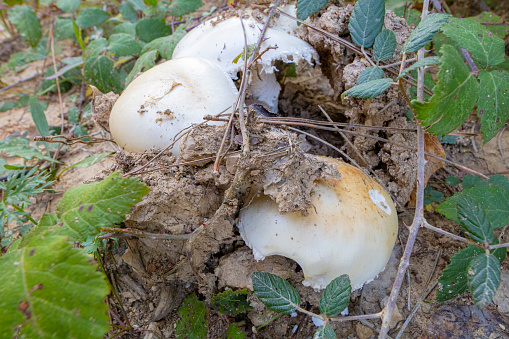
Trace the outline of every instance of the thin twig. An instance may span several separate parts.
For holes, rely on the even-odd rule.
[[[244,156],[250,154],[250,146],[249,137],[246,124],[244,105],[245,100],[247,80],[250,74],[248,67],[248,45],[246,33],[244,24],[242,19],[242,15],[239,13],[239,18],[243,32],[244,38],[244,65],[242,77],[242,81],[240,89],[240,103],[236,108],[238,113],[239,119],[240,128],[243,142],[242,143],[242,148]],[[262,31],[260,39],[262,39],[263,35],[266,31]],[[250,61],[253,55],[250,56]],[[252,52],[255,53],[256,49]],[[270,20],[268,18],[267,22]]]
[[[380,313],[361,315],[351,316],[339,317],[335,317],[329,318],[329,321],[343,322],[346,321],[363,320],[374,319],[378,319],[382,317],[383,313],[384,312],[378,312]]]
[[[507,127],[507,125],[504,125],[504,126],[500,132],[498,136],[498,148],[501,155],[507,167],[509,167],[509,162],[508,162],[503,150],[502,147],[501,143],[502,137]]]
[[[440,234],[444,235],[461,242],[468,243],[472,243],[471,241],[467,239],[453,234],[431,225],[426,221],[423,221],[425,222],[421,225],[424,227]]]
[[[45,73],[37,73],[27,78],[21,80],[13,84],[7,86],[0,89],[0,92],[2,92],[6,91],[11,88],[16,87],[25,82],[31,80],[44,74]]]
[[[503,244],[489,245],[488,248],[490,250],[501,248],[509,247],[509,243],[505,243]]]

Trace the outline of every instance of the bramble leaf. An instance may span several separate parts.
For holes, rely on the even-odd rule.
[[[346,91],[341,94],[341,99],[344,99],[344,97],[348,96],[360,98],[374,98],[386,91],[391,85],[393,79],[387,78],[383,78],[385,79],[372,80],[353,87]]]
[[[122,91],[120,76],[118,70],[114,68],[114,63],[106,55],[102,55],[90,58],[84,66],[84,79],[87,83],[96,86],[103,94],[112,91],[118,94]]]
[[[132,4],[126,1],[123,1],[119,6],[119,11],[124,18],[129,21],[133,23],[137,21],[137,13]]]
[[[125,82],[126,86],[133,80],[136,75],[137,74],[142,71],[145,71],[151,68],[155,65],[155,61],[158,55],[158,50],[153,50],[151,51],[143,54],[139,57],[130,73],[129,74],[126,78]]]
[[[468,268],[468,286],[477,307],[483,308],[491,302],[500,284],[501,274],[500,261],[492,254],[482,253],[472,260]]]
[[[409,67],[405,68],[397,78],[398,79],[399,79],[404,76],[409,72],[413,71],[415,69],[426,66],[430,65],[434,65],[439,63],[440,58],[435,56],[436,57],[428,57],[420,60],[413,64]]]
[[[254,272],[252,275],[253,287],[255,294],[262,303],[270,309],[279,313],[290,314],[295,311],[300,302],[300,297],[296,289],[290,285],[287,281],[280,277],[269,273],[261,272]]]
[[[147,43],[157,38],[163,37],[171,34],[171,27],[167,26],[163,20],[155,18],[146,18],[139,20],[136,24],[136,33],[140,40]]]
[[[208,330],[208,320],[206,316],[206,307],[204,302],[199,301],[195,293],[188,295],[179,308],[178,312],[181,318],[176,321],[175,334],[177,338],[202,339],[206,339]]]
[[[90,262],[91,258],[79,249],[73,249],[64,236],[54,236],[35,239],[26,246],[15,251],[11,251],[0,258],[0,295],[0,326],[5,337],[48,338],[103,338],[109,328],[105,298],[109,291],[103,275],[97,271],[97,265]]]
[[[421,14],[418,10],[405,8],[405,6],[401,6],[395,9],[394,8],[394,13],[400,17],[404,17],[406,21],[409,26],[413,25],[417,26],[420,23],[421,19]],[[386,5],[387,7],[387,3],[386,1]]]
[[[484,28],[490,31],[503,40],[509,33],[509,27],[503,24],[506,22],[500,17],[492,12],[483,12],[478,15],[471,18],[480,23],[490,23],[496,25],[483,25],[483,29]]]
[[[465,231],[468,237],[478,243],[485,243],[492,244],[494,240],[494,234],[493,236],[492,226],[486,216],[485,212],[477,201],[464,195],[460,195],[457,200],[457,209],[458,219],[462,227],[463,231]]]
[[[341,312],[348,306],[350,300],[351,286],[349,276],[345,274],[336,278],[329,283],[326,288],[321,297],[319,306],[320,312],[328,317],[332,317],[337,315]]]
[[[358,0],[351,15],[349,24],[348,26],[352,39],[356,45],[366,47],[371,47],[373,44],[377,36],[381,31],[384,23],[385,9],[385,4],[384,0]]]
[[[464,48],[472,54],[472,58],[477,62],[481,68],[485,68],[491,65],[496,65],[504,61],[505,51],[504,41],[486,29],[479,23],[469,18],[462,19],[460,18],[453,18],[449,24],[443,26],[442,30],[444,34],[458,43],[461,48]]]
[[[231,323],[228,327],[226,335],[227,337],[227,339],[242,339],[246,338],[246,334],[239,329],[234,323]]]
[[[316,13],[323,7],[328,3],[328,0],[298,0],[297,9],[297,18],[301,20],[305,20],[306,19],[310,16]]]
[[[98,25],[105,21],[105,20],[109,18],[109,14],[99,8],[95,7],[88,7],[81,9],[77,16],[76,23],[78,26],[84,29],[89,27]]]
[[[60,234],[69,236],[71,241],[85,241],[88,236],[93,236],[99,233],[100,229],[104,227],[110,227],[125,220],[125,215],[131,212],[131,207],[140,202],[143,196],[148,193],[148,188],[136,178],[124,178],[118,173],[114,173],[101,181],[72,187],[64,195],[57,208],[57,213],[59,218],[62,223],[58,225],[61,227]]]
[[[99,56],[102,52],[106,50],[108,45],[108,41],[104,38],[100,38],[92,41],[88,44],[83,52],[82,58],[84,62],[87,62],[91,58]]]
[[[15,6],[8,10],[8,18],[11,23],[15,26],[17,30],[29,43],[32,47],[36,47],[41,37],[42,33],[42,28],[39,20],[34,10],[30,6],[25,5],[21,6]]]
[[[56,6],[60,9],[67,13],[72,13],[76,12],[79,8],[79,7],[81,0],[57,0],[56,2]]]
[[[476,103],[479,92],[479,85],[474,75],[464,63],[462,55],[457,48],[449,45],[443,45],[441,50],[442,56],[440,59],[440,70],[438,74],[438,82],[434,89],[434,93],[429,102],[422,103],[416,100],[412,100],[412,105],[418,119],[422,120],[421,124],[427,128],[427,132],[442,135],[446,135],[458,127],[465,121],[472,111]]]
[[[54,34],[55,40],[72,39],[75,37],[73,25],[73,23],[71,19],[57,19],[54,24]]]
[[[427,15],[412,32],[403,46],[400,54],[407,53],[411,53],[415,52],[425,46],[432,41],[433,37],[439,30],[442,25],[449,21],[450,15],[438,13],[434,13]]]
[[[172,4],[168,7],[170,15],[178,17],[187,14],[191,13],[195,11],[204,4],[201,0],[174,0],[170,2]]]
[[[396,46],[396,38],[394,32],[388,29],[384,29],[383,31],[379,33],[375,39],[373,47],[373,59],[376,61],[382,61],[390,58],[393,56]]]
[[[168,60],[172,59],[172,55],[175,48],[178,42],[186,35],[186,31],[184,30],[184,26],[179,26],[172,35],[159,38],[153,40],[144,46],[141,52],[141,54],[154,50],[157,50],[162,58]]]
[[[108,38],[109,43],[107,49],[113,52],[118,56],[128,56],[140,53],[142,47],[140,42],[136,40],[134,36],[124,33],[116,33],[118,34],[113,34]]]
[[[314,335],[313,338],[314,339],[336,339],[336,336],[334,331],[330,326],[326,325],[325,326],[321,326]]]
[[[504,126],[509,117],[509,73],[505,71],[497,70],[489,72],[481,71],[479,75],[480,83],[480,91],[479,98],[477,102],[477,110],[481,120],[481,130],[483,133],[484,144],[497,135],[498,131]]]
[[[359,76],[357,80],[357,85],[368,82],[374,80],[382,79],[384,75],[384,73],[382,69],[376,66],[372,66],[363,70]]]
[[[211,301],[212,305],[218,307],[221,313],[226,315],[233,316],[237,315],[237,314],[246,312],[248,310],[252,309],[247,300],[249,293],[246,288],[236,291],[231,290],[227,290],[212,297]]]

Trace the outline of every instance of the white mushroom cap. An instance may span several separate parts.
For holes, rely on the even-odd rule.
[[[343,274],[349,274],[353,290],[360,288],[366,283],[374,279],[385,267],[389,259],[396,240],[398,225],[397,213],[392,200],[385,190],[361,171],[354,167],[334,159],[328,158],[338,169],[342,176],[340,181],[333,179],[329,182],[320,181],[316,183],[315,192],[311,198],[312,206],[308,216],[304,217],[299,213],[280,214],[276,203],[266,196],[257,197],[240,214],[239,228],[242,236],[248,246],[252,248],[255,259],[260,260],[269,255],[281,255],[295,260],[302,267],[305,279],[302,284],[316,288],[323,288],[335,278]]]
[[[215,64],[204,59],[187,57],[168,61],[154,67],[142,74],[130,83],[116,102],[111,113],[109,123],[111,134],[119,146],[128,151],[141,152],[147,151],[153,148],[158,149],[164,148],[172,143],[175,137],[181,130],[194,124],[204,122],[203,117],[208,114],[212,115],[224,112],[231,112],[231,106],[235,102],[238,91],[230,78]],[[172,149],[173,155],[178,155],[178,142]]]
[[[244,68],[244,60],[241,56],[235,64],[235,59],[244,52],[245,45],[244,34],[240,20],[237,16],[220,22],[214,19],[204,22],[189,32],[177,45],[173,53],[173,58],[192,56],[204,58],[218,64],[233,78],[237,79],[237,73]],[[310,44],[288,33],[291,28],[290,24],[282,20],[284,26],[279,29],[272,27],[267,29],[260,47],[261,53],[269,47],[278,47],[266,51],[257,63],[261,68],[260,72],[266,73],[265,79],[270,78],[271,86],[277,85],[277,92],[266,97],[266,92],[260,92],[256,90],[251,90],[251,95],[255,98],[268,104],[270,110],[277,111],[277,98],[280,88],[273,73],[277,70],[273,65],[276,60],[281,60],[287,63],[299,63],[302,59],[311,64],[319,59],[318,54]],[[248,45],[257,43],[264,25],[251,17],[246,17],[243,21]],[[258,76],[252,75],[252,82],[259,81]],[[272,98],[275,94],[276,99],[275,104]]]

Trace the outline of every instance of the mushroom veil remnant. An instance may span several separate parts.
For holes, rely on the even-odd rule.
[[[116,102],[111,112],[109,123],[111,134],[118,145],[127,151],[142,152],[152,149],[162,149],[171,144],[178,133],[193,124],[202,123],[205,115],[213,115],[223,112],[230,113],[232,106],[236,99],[238,92],[232,81],[219,66],[204,59],[192,57],[186,57],[171,60],[156,66],[142,74],[130,83]],[[178,143],[172,149],[173,155],[178,155]]]
[[[331,158],[326,158],[336,166],[341,174],[341,180],[334,179],[316,182],[315,191],[311,198],[312,207],[308,211],[308,216],[303,216],[299,213],[280,214],[276,203],[267,196],[260,196],[253,199],[248,206],[240,212],[239,228],[242,236],[248,246],[252,248],[256,260],[261,260],[270,255],[281,255],[294,260],[301,266],[304,274],[303,284],[315,288],[323,288],[335,278],[343,274],[349,275],[353,289],[358,289],[375,278],[385,267],[389,259],[396,240],[398,228],[398,220],[396,210],[392,200],[386,191],[378,184],[357,168]]]
[[[265,23],[256,20],[253,16],[242,16],[242,22],[239,17],[232,17],[225,20],[217,19],[212,19],[201,24],[192,30],[178,43],[173,53],[173,58],[188,56],[201,57],[217,64],[234,79],[238,78],[236,74],[244,68],[243,54],[245,46],[244,29],[248,45],[256,44],[263,29]],[[260,47],[261,56],[256,69],[257,74],[251,75],[249,94],[255,99],[266,103],[269,109],[276,113],[278,109],[278,97],[281,87],[276,79],[274,62],[279,59],[286,63],[299,63],[302,59],[313,65],[313,60],[318,62],[318,54],[310,44],[290,34],[295,27],[286,20],[278,19],[273,26],[267,29]],[[257,16],[262,20],[268,20],[262,13]],[[296,6],[287,5],[285,9],[290,10]]]

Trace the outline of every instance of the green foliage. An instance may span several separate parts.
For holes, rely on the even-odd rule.
[[[171,27],[167,26],[163,20],[155,18],[146,18],[138,21],[136,25],[136,33],[141,41],[148,43],[153,40],[161,37],[166,36],[171,34]]]
[[[128,56],[140,53],[142,47],[140,42],[137,41],[134,36],[126,33],[118,33],[110,36],[108,40],[109,41],[107,49],[113,52],[118,56]]]
[[[168,9],[170,14],[177,17],[194,12],[195,11],[200,7],[203,5],[203,4],[202,0],[172,0],[170,5]]]
[[[32,117],[38,131],[41,136],[50,136],[49,126],[42,106],[39,101],[35,95],[30,95],[29,100],[30,110]]]
[[[375,80],[382,79],[384,75],[384,73],[382,69],[376,66],[371,66],[362,71],[357,80],[357,85],[358,85]]]
[[[300,20],[304,20],[308,18],[310,16],[316,13],[323,7],[328,3],[328,0],[298,0],[297,9],[297,16]]]
[[[509,33],[509,29],[507,25],[504,25],[504,20],[497,15],[491,12],[481,12],[483,13],[471,18],[480,23],[486,23],[499,24],[497,25],[483,25],[483,27],[491,32],[501,39],[504,39]]]
[[[495,70],[490,72],[481,71],[479,75],[480,85],[480,91],[479,98],[477,102],[477,111],[481,121],[481,130],[483,137],[485,143],[495,137],[500,129],[504,126],[509,117],[509,72],[499,70]]]
[[[239,290],[235,291],[231,290],[227,290],[212,297],[211,302],[215,307],[218,307],[220,312],[225,315],[234,316],[240,313],[244,313],[248,310],[252,309],[247,300],[247,295],[248,297],[249,293],[246,288]]]
[[[55,21],[54,26],[54,34],[55,40],[72,39],[75,37],[74,32],[73,23],[72,19],[66,19],[60,18]]]
[[[290,314],[294,312],[300,302],[300,297],[296,289],[290,285],[287,281],[273,274],[262,272],[255,272],[252,274],[253,288],[255,293],[259,300],[263,303],[270,309],[279,313]]]
[[[430,186],[426,186],[425,190],[424,191],[424,204],[425,206],[430,204],[434,202],[437,203],[444,201],[444,195],[440,192],[435,190]]]
[[[173,52],[178,42],[185,36],[186,32],[183,25],[180,25],[175,31],[172,35],[159,38],[153,40],[145,45],[140,53],[143,54],[150,51],[157,50],[160,56],[169,61],[172,57]]]
[[[408,25],[413,25],[417,26],[420,23],[421,19],[421,14],[418,10],[414,9],[409,9],[407,8],[405,12],[405,6],[402,6],[395,9],[394,8],[394,13],[400,17],[404,17]]]
[[[124,1],[120,4],[119,9],[119,11],[126,20],[128,20],[133,23],[137,21],[137,13],[132,4],[126,1]]]
[[[100,55],[89,59],[84,66],[84,78],[86,82],[98,88],[103,93],[107,93],[111,91],[118,94],[122,92],[122,88],[119,71],[113,67],[114,65],[113,61],[105,55]]]
[[[433,13],[428,15],[425,19],[421,21],[417,27],[412,32],[405,43],[402,48],[401,53],[412,53],[417,51],[425,46],[432,41],[434,35],[438,32],[442,25],[448,22],[451,16],[444,14],[437,13]]]
[[[341,94],[341,98],[344,99],[344,97],[348,96],[360,98],[374,98],[386,91],[391,85],[393,79],[387,78],[382,79],[372,80],[353,87],[346,91]]]
[[[242,339],[246,338],[246,334],[239,329],[235,324],[231,323],[228,327],[226,335],[227,339]]]
[[[430,65],[435,65],[439,63],[440,58],[438,57],[427,57],[416,62],[410,66],[404,69],[398,77],[397,79],[399,79],[409,73],[418,68],[423,67]]]
[[[326,325],[324,325],[319,328],[315,334],[314,333],[313,339],[336,339],[336,336],[334,331],[330,326]]]
[[[208,322],[205,303],[199,300],[194,292],[186,298],[178,310],[180,317],[176,323],[176,329],[175,333],[177,338],[200,339],[206,339],[208,330]]]
[[[454,176],[448,176],[446,179],[446,183],[451,186],[455,186],[459,184],[461,181],[460,179]]]
[[[134,78],[138,73],[147,70],[151,68],[155,65],[155,61],[158,55],[158,50],[152,50],[140,56],[140,57],[136,62],[133,68],[127,77],[125,82],[127,86]]]
[[[29,141],[26,137],[25,133],[22,137],[8,137],[0,140],[0,152],[4,153],[8,156],[15,156],[20,157],[27,160],[36,159],[44,160],[54,162],[58,162],[50,157],[44,155],[36,148],[29,146]]]
[[[8,11],[8,17],[11,23],[15,26],[18,31],[29,43],[32,47],[36,47],[42,35],[42,28],[38,18],[37,17],[34,10],[28,6],[15,6]]]
[[[99,56],[102,52],[106,50],[108,46],[108,42],[107,40],[103,38],[98,38],[100,39],[93,40],[88,44],[83,52],[82,58],[84,62],[86,62],[92,58]]]
[[[394,53],[396,46],[396,39],[395,35],[392,31],[388,29],[384,29],[383,31],[379,33],[375,39],[373,47],[373,59],[376,61],[383,61],[392,57]]]
[[[464,63],[462,55],[458,49],[450,45],[443,45],[441,50],[442,56],[440,59],[440,70],[438,74],[438,82],[434,89],[434,93],[429,102],[422,103],[416,100],[412,100],[412,106],[416,114],[417,118],[421,120],[422,125],[428,127],[427,132],[443,135],[447,134],[455,129],[465,121],[472,111],[476,103],[479,92],[479,85],[475,77]]]
[[[52,236],[54,237],[35,238],[24,247],[8,253],[0,258],[0,295],[0,329],[5,337],[50,338],[102,338],[109,328],[106,303],[103,301],[109,292],[104,275],[97,271],[97,267],[83,251],[72,248],[64,236]]]
[[[382,0],[358,0],[351,15],[348,27],[353,41],[357,45],[363,47],[371,47],[373,44],[377,36],[381,31],[384,23],[385,9],[385,2]]]
[[[493,254],[482,253],[472,260],[467,270],[468,274],[468,286],[477,307],[485,307],[490,303],[500,284],[501,275],[500,262]]]
[[[81,2],[81,0],[57,0],[56,3],[57,7],[67,13],[73,13],[77,11]]]
[[[485,211],[481,208],[479,202],[464,195],[460,195],[457,200],[457,208],[458,218],[463,230],[469,238],[479,243],[483,243],[492,244],[495,239],[492,230],[493,229],[488,219],[487,219]]]
[[[93,7],[86,7],[79,11],[76,21],[76,24],[80,27],[84,29],[89,27],[98,25],[105,21],[109,17],[108,13],[107,13],[99,8]]]
[[[80,168],[89,167],[99,162],[106,157],[114,153],[115,152],[108,152],[100,154],[91,156],[90,156],[72,165],[67,167],[60,173],[58,177],[60,177],[63,173],[72,168],[76,167]]]
[[[320,312],[328,317],[332,317],[337,315],[341,312],[347,307],[350,300],[350,296],[352,288],[350,282],[349,276],[345,274],[341,276],[336,278],[329,283],[326,288],[321,297],[319,306]]]

